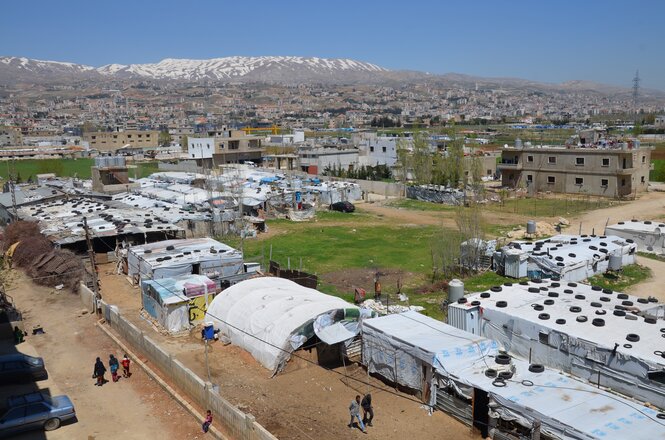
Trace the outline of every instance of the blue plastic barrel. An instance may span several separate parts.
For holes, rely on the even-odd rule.
[[[214,327],[212,322],[206,322],[204,325],[204,338],[207,340],[213,340],[214,338]]]

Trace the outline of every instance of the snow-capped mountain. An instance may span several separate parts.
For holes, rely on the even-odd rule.
[[[96,68],[89,66],[76,64],[72,63],[31,59],[23,57],[0,57],[0,83],[23,82],[31,82],[48,79],[57,80],[70,78],[71,79],[84,79],[88,77],[97,75]]]
[[[202,79],[225,80],[236,80],[240,78],[260,76],[267,80],[272,76],[283,76],[287,71],[289,75],[310,76],[333,76],[337,74],[352,73],[365,73],[386,72],[386,69],[373,64],[347,59],[330,59],[311,57],[283,57],[279,56],[243,57],[233,57],[217,58],[208,60],[166,59],[154,64],[143,64],[123,65],[113,64],[100,67],[96,70],[101,74],[141,76],[156,79],[171,79],[193,81]]]
[[[348,59],[332,59],[312,57],[264,56],[258,57],[243,57],[238,56],[205,60],[165,59],[157,63],[124,65],[118,64],[110,64],[98,68],[70,63],[34,60],[26,58],[8,57],[0,57],[0,82],[20,82],[99,78],[117,79],[128,78],[161,80],[196,81],[207,79],[215,81],[247,81],[288,83],[309,82],[328,82],[339,83],[346,82],[371,81],[390,71],[374,64]]]

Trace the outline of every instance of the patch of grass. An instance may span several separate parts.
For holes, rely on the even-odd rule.
[[[468,277],[463,279],[464,283],[465,291],[473,293],[486,290],[493,286],[500,285],[506,282],[510,282],[515,283],[521,281],[516,279],[502,276],[492,271],[486,271],[486,272]]]
[[[661,261],[665,262],[665,256],[657,254],[645,252],[637,252],[637,255],[654,260],[659,261]]]
[[[266,240],[245,240],[244,245],[246,259],[260,261],[263,257],[267,263],[270,246],[272,246],[272,259],[286,268],[290,258],[291,268],[299,268],[301,259],[303,271],[321,274],[351,268],[397,268],[412,272],[429,274],[431,270],[430,244],[438,230],[433,227],[418,227],[400,228],[392,226],[374,225],[330,226],[316,222],[289,225],[289,232],[276,235]]]
[[[537,198],[516,199],[511,199],[505,200],[503,204],[487,204],[486,209],[494,211],[514,213],[520,215],[536,217],[541,216],[549,216],[553,217],[575,215],[583,213],[592,210],[605,208],[619,202],[598,198],[575,198],[571,197],[559,198]]]
[[[661,182],[665,182],[665,159],[655,159],[650,162],[654,165],[654,169],[650,171],[649,176],[649,181]]]
[[[411,210],[426,211],[454,211],[456,206],[453,206],[437,203],[421,201],[412,199],[407,199],[405,198],[392,201],[386,205],[388,206],[398,208]]]
[[[83,179],[89,179],[91,176],[91,168],[94,164],[94,159],[86,158],[81,158],[77,159],[67,159],[17,160],[12,164],[8,162],[4,164],[0,164],[0,178],[7,179],[9,170],[13,166],[16,176],[20,177],[21,181],[25,182],[31,177],[34,179],[37,174],[55,173],[58,177],[77,177]],[[141,178],[158,171],[158,162],[142,162],[137,164],[136,177]],[[134,169],[130,169],[129,172],[130,179],[134,177],[135,173]]]
[[[646,280],[652,277],[652,271],[647,267],[637,264],[624,266],[620,273],[607,273],[597,275],[588,279],[588,282],[593,285],[597,285],[603,288],[611,289],[617,291],[623,291],[627,288]]]

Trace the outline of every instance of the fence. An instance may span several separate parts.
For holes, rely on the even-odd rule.
[[[109,325],[128,343],[136,350],[144,355],[183,392],[202,408],[211,410],[224,429],[233,439],[242,440],[277,440],[277,438],[260,425],[251,414],[244,413],[221,396],[211,383],[205,382],[187,367],[164,350],[137,327],[123,317],[117,307],[102,302],[102,313]],[[80,285],[81,300],[85,305],[89,305],[89,299],[92,293],[86,286]]]

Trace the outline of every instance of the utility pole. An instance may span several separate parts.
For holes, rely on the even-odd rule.
[[[98,301],[101,297],[99,291],[99,286],[98,281],[96,259],[90,236],[86,217],[83,217],[83,223],[84,227],[85,235],[92,272],[93,283],[94,299],[94,303],[93,305],[96,312],[99,310],[98,305]]]

